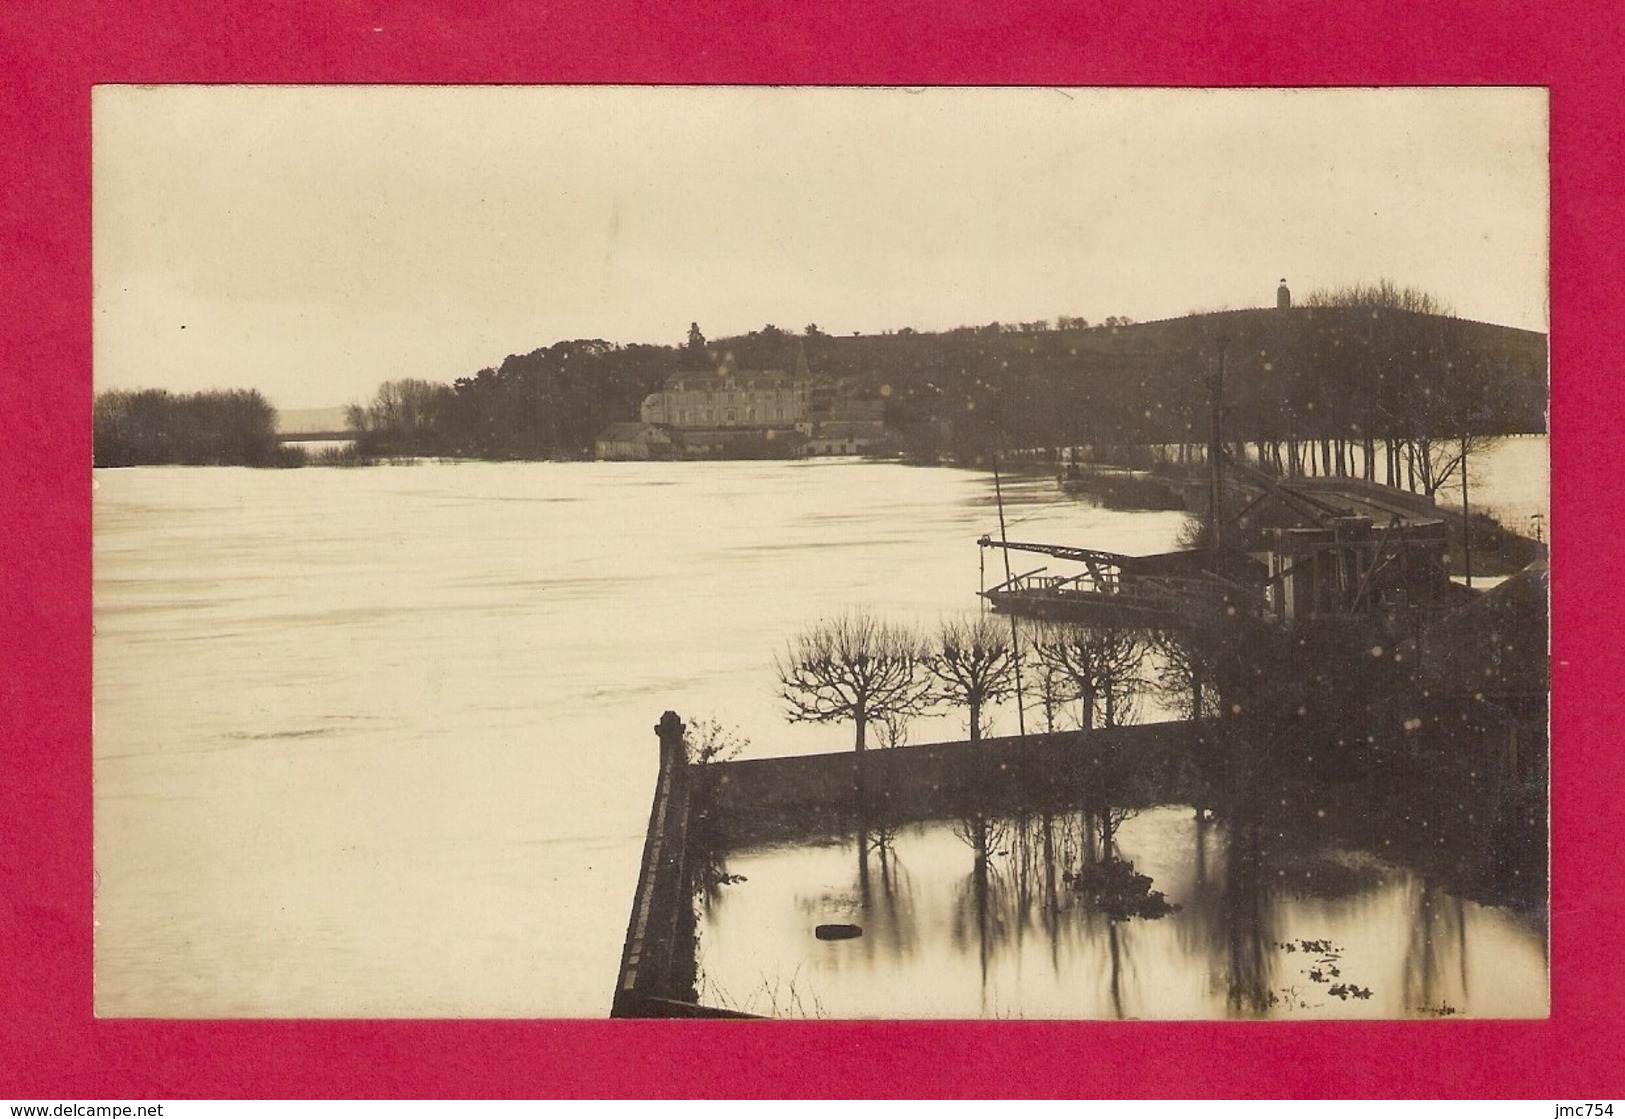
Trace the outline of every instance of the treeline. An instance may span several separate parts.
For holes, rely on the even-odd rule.
[[[934,630],[922,631],[860,611],[844,613],[803,630],[774,661],[780,696],[788,722],[852,723],[855,750],[905,744],[910,721],[927,714],[964,711],[971,742],[979,741],[989,730],[987,719],[996,704],[1016,699],[1040,733],[1120,727],[1137,723],[1152,700],[1190,721],[1265,716],[1305,745],[1318,733],[1330,740],[1368,722],[1399,697],[1429,686],[1421,667],[1402,656],[1373,658],[1371,632],[1360,618],[1318,619],[1286,630],[1245,613],[1191,613],[1176,627],[1029,620],[1015,626],[1009,617],[983,613],[941,620]]]
[[[864,612],[848,612],[809,628],[793,639],[774,663],[785,713],[789,722],[853,723],[855,751],[862,753],[875,740],[887,747],[907,743],[909,721],[932,712],[965,712],[970,742],[980,741],[989,729],[989,717],[995,704],[1014,698],[1027,707],[1021,684],[1023,659],[1028,664],[1027,686],[1038,699],[1046,733],[1056,731],[1069,716],[1081,730],[1122,726],[1138,721],[1139,701],[1155,684],[1142,672],[1156,645],[1153,634],[1119,627],[1089,628],[1064,624],[1029,627],[1025,640],[1005,620],[986,613],[942,620],[934,632],[920,632]]]
[[[1338,441],[1399,443],[1410,438],[1545,431],[1546,338],[1539,334],[1389,306],[1344,305],[1218,312],[1147,324],[1019,333],[968,328],[942,333],[853,338],[811,337],[800,340],[813,370],[836,377],[856,393],[886,397],[890,424],[919,449],[972,460],[999,448],[1204,443],[1209,429],[1209,382],[1223,354],[1225,425],[1230,440],[1279,444],[1326,441],[1333,455]]]
[[[350,419],[363,453],[529,459],[587,456],[596,435],[611,422],[638,418],[640,402],[674,371],[719,367],[793,370],[803,355],[811,372],[846,397],[885,400],[887,422],[914,458],[977,462],[1002,449],[1206,443],[1210,410],[1209,380],[1223,362],[1226,439],[1256,445],[1255,457],[1285,474],[1300,468],[1363,470],[1376,456],[1465,436],[1545,431],[1546,336],[1451,317],[1423,293],[1383,284],[1314,294],[1313,306],[1213,312],[1139,325],[1114,317],[1095,327],[1076,317],[1007,326],[998,322],[927,334],[906,328],[883,335],[838,337],[810,324],[798,333],[772,326],[708,342],[696,323],[682,345],[617,345],[601,340],[562,341],[448,384],[389,381],[371,402],[350,408]]]
[[[597,339],[561,341],[446,384],[417,380],[387,381],[370,401],[347,409],[360,459],[412,455],[512,459],[586,458],[598,433],[613,422],[638,418],[641,401],[675,371],[719,367],[794,370],[803,356],[811,373],[843,396],[886,401],[886,420],[907,453],[918,459],[978,463],[999,450],[1204,444],[1210,415],[1210,380],[1223,361],[1226,440],[1255,445],[1253,458],[1286,474],[1312,467],[1319,472],[1368,471],[1379,454],[1416,460],[1427,478],[1443,469],[1430,463],[1435,443],[1471,436],[1545,431],[1546,336],[1453,318],[1422,293],[1381,284],[1313,294],[1310,306],[1202,313],[1139,325],[1114,316],[1095,327],[1072,315],[1044,321],[840,337],[811,324],[797,334],[774,326],[708,342],[696,323],[682,345],[616,344]],[[100,394],[93,413],[96,464],[295,465],[302,455],[276,444],[276,411],[255,390],[178,395],[149,390]]]
[[[594,437],[612,422],[637,418],[641,401],[677,369],[677,348],[668,346],[612,344],[601,340],[573,340],[513,357],[448,385],[416,380],[392,381],[381,385],[372,402],[348,408],[348,424],[357,437],[357,450],[367,455],[430,455],[500,459],[536,459],[589,456]]]
[[[144,465],[218,465],[270,466],[302,464],[304,458],[297,450],[285,449],[277,442],[277,412],[257,390],[239,390],[176,394],[163,390],[107,391],[96,396],[93,405],[93,461],[98,468]]]

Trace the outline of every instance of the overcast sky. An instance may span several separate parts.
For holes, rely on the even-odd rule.
[[[678,344],[693,320],[712,338],[773,324],[799,332],[809,321],[834,334],[1084,315],[1158,319],[1198,310],[1271,305],[1281,276],[1297,291],[1387,278],[1436,294],[1465,317],[1545,331],[1547,260],[1547,101],[1543,90],[1273,91],[181,86],[97,88],[93,99],[96,388],[259,388],[279,408],[321,407],[365,400],[387,378],[450,380],[566,337]]]

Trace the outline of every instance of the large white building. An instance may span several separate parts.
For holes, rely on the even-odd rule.
[[[761,428],[791,428],[807,418],[811,393],[811,377],[774,370],[735,370],[726,366],[715,371],[675,373],[667,379],[661,391],[648,395],[641,404],[640,418],[644,423],[666,425],[680,429]]]

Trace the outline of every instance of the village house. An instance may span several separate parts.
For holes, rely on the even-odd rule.
[[[885,402],[881,400],[831,399],[815,410],[813,418],[798,425],[798,429],[806,437],[802,453],[809,456],[851,455],[877,453],[890,445],[884,421]]]
[[[610,424],[595,440],[594,451],[596,459],[616,461],[643,461],[674,458],[674,442],[669,433],[659,426],[645,422],[623,421]]]

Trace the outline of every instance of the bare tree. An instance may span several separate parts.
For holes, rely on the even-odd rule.
[[[897,713],[890,713],[878,721],[877,728],[881,746],[888,749],[907,745],[909,737],[909,715]]]
[[[696,765],[706,765],[713,762],[728,761],[738,756],[750,743],[734,728],[726,728],[715,718],[699,718],[690,720],[685,730],[684,741],[688,763]]]
[[[1454,437],[1438,437],[1424,434],[1411,437],[1403,443],[1403,452],[1406,456],[1411,471],[1426,496],[1434,497],[1441,488],[1459,473],[1463,460],[1470,455],[1475,458],[1494,444],[1494,437],[1485,435],[1466,435]]]
[[[1132,722],[1134,703],[1143,684],[1138,672],[1149,647],[1146,637],[1136,631],[1120,627],[1091,627],[1069,624],[1050,624],[1038,630],[1031,645],[1039,662],[1066,681],[1080,703],[1080,728],[1093,730],[1097,711],[1105,728]]]
[[[352,404],[346,407],[346,424],[357,437],[357,444],[369,452],[412,453],[423,451],[430,440],[439,414],[453,394],[452,386],[417,379],[404,379],[383,382],[369,405]]]
[[[1463,460],[1481,453],[1493,440],[1484,433],[1490,408],[1489,387],[1492,358],[1470,345],[1459,320],[1445,319],[1410,355],[1420,382],[1399,406],[1403,439],[1401,444],[1408,475],[1415,479],[1424,494],[1431,497],[1452,478],[1461,472]]]
[[[934,647],[924,661],[924,667],[933,681],[933,695],[939,701],[967,707],[969,712],[969,736],[972,743],[980,740],[984,727],[986,706],[1014,693],[1015,650],[1009,629],[986,614],[977,614],[965,618],[945,620],[942,624]]]
[[[1059,729],[1061,716],[1065,705],[1077,698],[1069,679],[1051,665],[1039,661],[1034,686],[1037,693],[1037,706],[1044,718],[1044,729],[1046,733],[1054,733]]]
[[[1438,297],[1416,288],[1400,285],[1389,279],[1382,279],[1373,283],[1354,283],[1339,287],[1316,289],[1301,300],[1301,306],[1330,308],[1347,307],[1393,309],[1423,314],[1447,316],[1454,313],[1449,304]]]
[[[1160,630],[1151,639],[1152,648],[1159,654],[1161,663],[1155,683],[1158,693],[1184,718],[1199,721],[1217,714],[1221,705],[1219,690],[1219,660],[1224,646],[1210,634],[1188,628],[1180,630]]]
[[[861,753],[866,747],[866,728],[871,721],[910,717],[919,714],[928,702],[929,684],[922,671],[925,651],[919,638],[908,630],[865,613],[847,613],[811,628],[795,639],[775,662],[788,717],[790,722],[836,722],[850,720],[855,723],[855,749]]]

